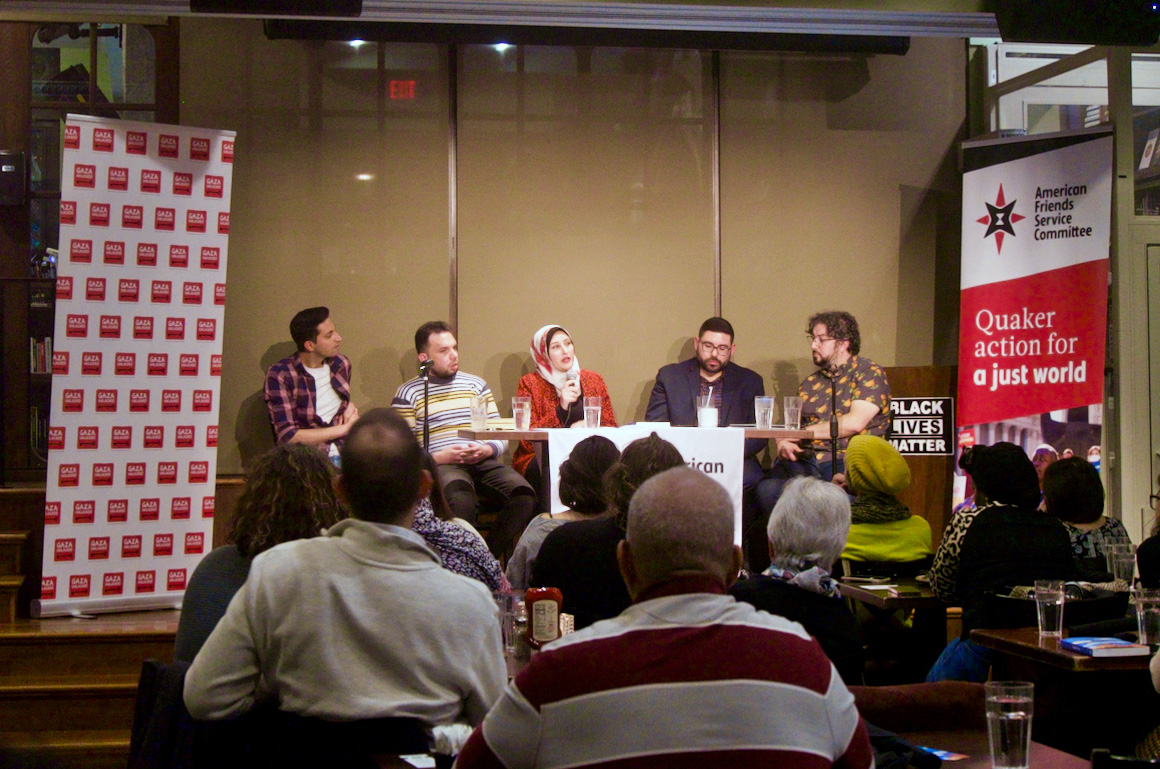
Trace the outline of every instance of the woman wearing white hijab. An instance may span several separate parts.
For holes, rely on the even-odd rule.
[[[565,329],[555,324],[542,327],[534,334],[530,348],[536,365],[536,371],[523,376],[519,383],[517,395],[531,397],[531,429],[584,427],[583,397],[600,397],[602,402],[600,426],[617,427],[607,388],[601,376],[595,372],[581,369],[578,363],[571,338]],[[532,442],[522,441],[513,456],[512,467],[527,477],[530,466],[536,470]]]

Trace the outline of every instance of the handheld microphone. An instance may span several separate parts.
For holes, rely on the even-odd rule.
[[[579,379],[579,373],[575,369],[571,369],[566,372],[566,381],[573,381]]]
[[[426,359],[428,360],[420,361],[418,369],[420,374],[427,372],[434,365],[434,361],[431,359]]]

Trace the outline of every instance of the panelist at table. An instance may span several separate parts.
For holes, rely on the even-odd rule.
[[[570,334],[559,325],[551,324],[539,329],[533,336],[530,348],[537,370],[525,375],[519,381],[517,395],[531,397],[531,414],[530,425],[531,429],[584,427],[584,397],[597,397],[601,399],[600,426],[616,428],[617,424],[605,382],[598,373],[580,368]],[[534,485],[538,485],[540,470],[535,460],[534,447],[530,441],[521,441],[512,457],[512,467],[530,480]]]
[[[678,363],[666,365],[659,370],[646,410],[646,420],[652,422],[667,422],[676,427],[697,425],[697,396],[711,395],[718,412],[718,426],[755,423],[755,397],[764,395],[764,383],[760,374],[730,361],[736,350],[734,329],[730,322],[720,316],[705,320],[694,340],[695,357]],[[759,571],[768,564],[764,533],[757,532],[750,538],[750,529],[759,529],[764,520],[758,521],[758,508],[753,499],[754,490],[764,473],[757,456],[768,444],[768,440],[751,438],[745,440],[743,478],[743,528],[747,542],[752,539],[754,547],[746,547],[749,567]]]
[[[835,474],[843,472],[844,455],[851,436],[862,434],[886,437],[890,426],[891,391],[884,371],[870,359],[860,356],[860,331],[856,319],[849,312],[829,311],[815,314],[809,319],[806,334],[810,344],[812,360],[820,368],[799,384],[799,395],[802,401],[801,426],[813,434],[812,440],[782,439],[777,441],[777,455],[768,477],[757,485],[757,497],[763,511],[772,510],[788,478],[806,475],[830,480]],[[831,402],[835,400],[838,419],[838,438],[837,457],[832,456],[830,441]]]

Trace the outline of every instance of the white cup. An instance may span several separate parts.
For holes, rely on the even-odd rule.
[[[698,427],[705,428],[709,427],[714,428],[718,427],[718,410],[713,404],[713,400],[711,395],[697,395],[697,407]]]

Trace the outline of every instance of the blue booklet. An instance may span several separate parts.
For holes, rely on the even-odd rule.
[[[1060,647],[1066,650],[1095,657],[1141,656],[1150,654],[1150,648],[1146,645],[1133,643],[1114,637],[1074,637],[1061,640]]]

